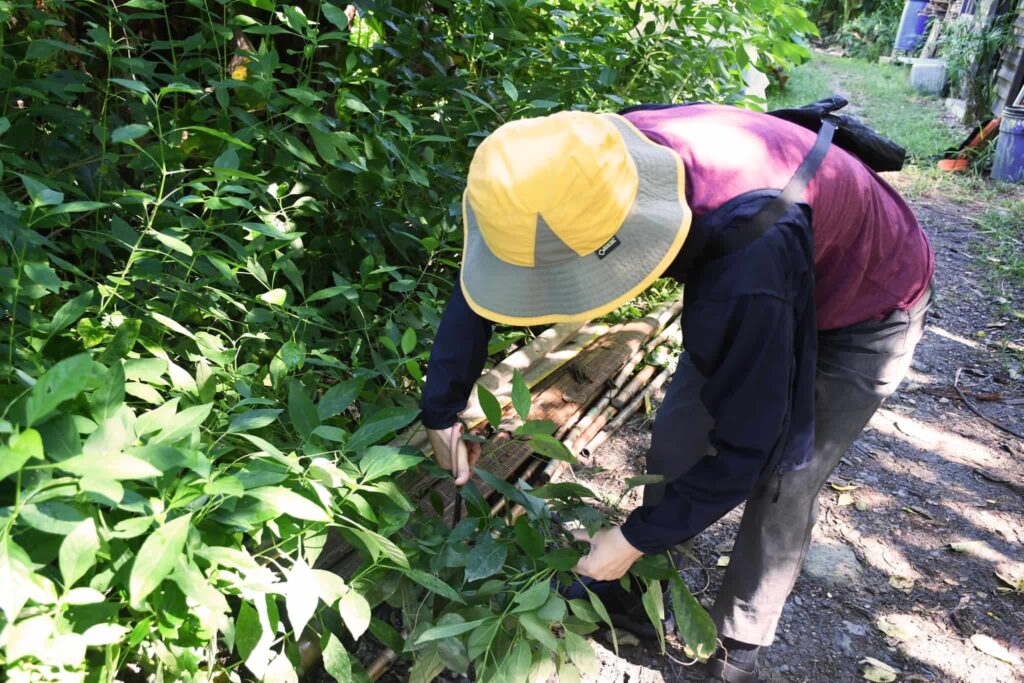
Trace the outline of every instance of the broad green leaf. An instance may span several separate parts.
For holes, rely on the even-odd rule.
[[[0,446],[0,481],[20,470],[30,458],[44,459],[43,443],[40,433],[34,429],[28,429],[11,437],[8,446]]]
[[[540,560],[548,567],[561,571],[568,571],[573,569],[579,561],[581,554],[578,550],[568,547],[563,547],[544,554]]]
[[[540,607],[546,603],[551,593],[551,588],[549,582],[545,580],[535,582],[529,589],[517,594],[514,599],[515,607],[513,613],[532,611]]]
[[[496,543],[489,533],[484,533],[468,554],[466,560],[465,578],[467,582],[477,580],[491,576],[500,571],[504,565],[507,554],[507,549],[505,545]]]
[[[59,205],[63,202],[64,194],[60,192],[53,190],[41,182],[29,176],[23,175],[19,175],[34,206],[38,207]]]
[[[286,610],[296,639],[300,638],[306,626],[316,609],[319,599],[317,582],[312,570],[301,556],[296,559],[288,573],[284,586]]]
[[[322,601],[329,606],[333,605],[349,590],[344,580],[341,576],[330,571],[314,569],[312,571],[313,579],[316,585],[317,594]]]
[[[589,677],[598,678],[600,671],[600,664],[589,642],[581,636],[566,629],[564,636],[566,647],[566,652],[569,658],[583,674]]]
[[[108,420],[120,409],[124,402],[125,394],[125,376],[123,367],[120,362],[116,362],[111,367],[106,378],[89,398],[93,419],[98,423]]]
[[[62,305],[52,317],[47,328],[47,334],[51,337],[69,326],[80,318],[91,304],[94,294],[94,290],[90,289]]]
[[[180,399],[175,397],[156,408],[139,416],[135,424],[135,431],[138,436],[144,436],[163,428],[167,422],[176,414],[178,404]]]
[[[150,441],[150,443],[163,443],[172,444],[193,433],[208,417],[213,407],[212,402],[191,407],[179,412],[170,418],[167,425],[154,437]]]
[[[285,652],[281,652],[275,656],[270,662],[265,672],[261,678],[262,683],[299,683],[299,679],[294,667]]]
[[[69,588],[91,568],[96,563],[96,554],[99,549],[100,544],[94,520],[90,517],[79,523],[71,533],[66,536],[61,544],[59,552],[59,566],[65,589]]]
[[[324,670],[338,683],[350,683],[352,679],[352,668],[349,654],[339,640],[332,634],[328,634],[328,642],[323,651],[323,662]],[[325,3],[324,7],[334,7]]]
[[[547,499],[597,497],[593,491],[584,485],[573,482],[555,482],[531,490],[530,494],[538,498]]]
[[[123,321],[118,327],[114,335],[103,352],[97,359],[101,364],[112,365],[121,360],[131,352],[139,336],[141,328],[141,320],[129,318]]]
[[[520,374],[518,370],[513,371],[511,399],[513,406],[522,420],[527,420],[530,411],[532,398],[531,397],[530,390],[525,381]]]
[[[364,382],[360,379],[352,379],[332,386],[321,398],[317,407],[318,416],[321,421],[336,416],[348,408],[356,398],[362,389]]]
[[[180,239],[164,232],[154,230],[149,233],[162,244],[173,251],[177,252],[189,257],[193,256],[193,250],[189,245]]]
[[[236,145],[250,151],[254,149],[252,146],[222,131],[204,126],[189,126],[182,129],[183,130],[196,131],[204,133]]]
[[[378,442],[386,436],[401,429],[412,422],[419,414],[419,408],[392,408],[382,410],[374,414],[372,418],[366,420],[350,438],[347,444],[347,449],[352,452],[358,453]]]
[[[95,480],[119,481],[124,480],[146,479],[160,476],[162,472],[151,463],[126,453],[95,453],[86,455],[75,456],[57,463],[58,468],[76,475]]]
[[[468,655],[471,659],[475,660],[490,647],[492,641],[501,625],[501,618],[493,616],[485,618],[482,624],[471,632],[468,639]]]
[[[530,644],[526,638],[520,638],[516,645],[507,657],[502,668],[506,670],[507,674],[507,680],[512,682],[527,681],[538,681],[543,680],[530,678],[530,672],[532,661],[532,653]]]
[[[293,425],[304,441],[308,440],[313,431],[319,424],[316,407],[307,395],[301,383],[294,379],[289,383],[288,406],[288,414]]]
[[[117,78],[110,78],[110,82],[118,84],[133,91],[141,94],[148,95],[149,91],[148,87],[143,83],[136,80]]]
[[[458,621],[432,627],[423,632],[419,637],[416,642],[420,644],[444,638],[451,638],[468,632],[474,629],[487,619],[480,619],[468,622],[464,621],[460,617]]]
[[[422,651],[418,653],[412,667],[410,668],[408,676],[408,683],[429,683],[435,679],[445,668],[445,664],[440,655],[438,649],[435,645],[431,645]]]
[[[410,354],[415,348],[417,341],[417,335],[415,330],[411,327],[406,329],[401,338],[401,348],[404,354]]]
[[[518,100],[519,95],[516,86],[507,78],[502,80],[502,84],[503,88],[510,99],[514,101]]]
[[[358,640],[368,628],[371,616],[370,606],[364,597],[354,590],[350,590],[339,600],[338,609],[340,614],[353,639]]]
[[[708,614],[692,595],[677,573],[670,580],[670,593],[677,632],[687,645],[699,659],[705,659],[714,653],[717,643],[717,631],[713,622]]]
[[[550,594],[548,598],[545,602],[535,613],[541,620],[550,623],[556,623],[560,622],[565,618],[567,611],[565,600],[559,594]]]
[[[529,440],[529,444],[534,452],[552,459],[574,463],[575,459],[571,451],[560,441],[552,436],[544,434],[533,434]]]
[[[534,613],[525,613],[519,615],[519,620],[520,624],[532,638],[539,642],[544,647],[553,652],[558,650],[558,642],[551,632],[549,624],[543,621]]]
[[[127,626],[111,623],[100,623],[94,625],[89,628],[82,634],[85,641],[88,646],[98,647],[102,646],[111,645],[121,642],[129,633],[131,629]]]
[[[257,610],[247,601],[242,601],[238,616],[235,621],[235,648],[241,660],[245,661],[256,648],[262,636],[262,628]],[[256,598],[262,600],[262,596]]]
[[[175,332],[183,335],[193,340],[197,337],[189,330],[178,322],[167,316],[155,311],[149,311],[150,318],[151,317],[162,325]]]
[[[349,26],[349,18],[342,9],[329,3],[324,3],[321,7],[324,17],[342,31],[347,30]]]
[[[482,410],[489,424],[493,427],[497,429],[501,422],[502,411],[499,403],[492,393],[480,384],[477,384],[477,396]]]
[[[267,426],[275,422],[279,414],[284,411],[278,409],[260,409],[246,412],[232,417],[228,429],[228,433],[246,432],[244,431],[259,429]]]
[[[613,647],[614,651],[618,656],[618,645],[616,631],[615,627],[606,608],[598,595],[587,587],[586,589],[590,603],[596,613],[607,626],[612,637]]]
[[[660,583],[654,579],[647,582],[647,588],[642,597],[642,602],[646,613],[654,628],[657,635],[661,653],[664,654],[665,650],[665,637],[663,623],[665,616],[665,611],[664,598]]]
[[[101,366],[91,360],[88,354],[81,354],[64,359],[56,364],[40,377],[32,389],[26,402],[26,418],[28,425],[32,426],[48,415],[62,403],[76,396],[87,388],[96,385],[104,378],[105,372]]]
[[[363,474],[363,480],[368,482],[388,476],[397,472],[404,471],[424,462],[424,458],[418,456],[403,454],[396,448],[388,446],[374,446],[369,448],[359,462],[359,467]]]
[[[625,481],[627,491],[638,486],[644,486],[652,484],[659,484],[665,482],[665,477],[662,475],[656,475],[649,474],[645,475],[639,475],[627,478]]]
[[[131,606],[136,609],[141,609],[143,601],[155,590],[170,573],[182,552],[189,532],[192,515],[190,513],[176,518],[160,527],[144,541],[133,564],[129,578],[129,595]]]
[[[402,573],[416,583],[430,591],[453,602],[465,605],[465,601],[457,591],[435,575],[416,569],[403,569]]]
[[[258,298],[270,305],[275,306],[283,306],[287,299],[287,290],[280,288],[276,288],[259,295]]]
[[[149,133],[151,130],[149,126],[144,124],[128,124],[114,130],[111,134],[110,140],[114,143],[119,143],[133,140]]]
[[[286,514],[297,519],[326,523],[331,521],[330,515],[320,506],[301,495],[289,489],[278,486],[256,488],[248,491],[246,495],[268,504],[279,514]]]
[[[544,555],[545,547],[545,542],[541,533],[535,528],[526,515],[522,515],[517,518],[513,529],[515,538],[517,543],[530,558],[539,559]]]
[[[553,435],[557,428],[553,421],[547,420],[529,420],[517,428],[514,432],[516,436],[525,436],[541,434],[548,436]]]
[[[66,592],[61,601],[69,605],[81,605],[96,604],[106,601],[106,596],[97,590],[87,587],[74,588]]]

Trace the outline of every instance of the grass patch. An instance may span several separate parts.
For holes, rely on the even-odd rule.
[[[962,138],[962,132],[951,127],[945,117],[943,105],[937,98],[922,96],[911,89],[908,83],[908,71],[903,67],[883,65],[815,52],[811,61],[794,70],[785,90],[771,93],[768,98],[771,108],[797,106],[834,94],[842,94],[851,102],[851,112],[884,135],[894,140],[906,148],[912,159],[931,157],[956,144]]]
[[[1015,201],[1002,208],[993,208],[986,211],[975,219],[980,233],[986,237],[986,243],[976,256],[984,262],[996,278],[1004,280],[1014,288],[1024,287],[1024,202]]]

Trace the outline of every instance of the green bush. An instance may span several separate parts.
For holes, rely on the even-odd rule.
[[[0,115],[0,323],[0,664],[9,680],[110,680],[132,676],[154,680],[295,679],[300,634],[319,639],[328,671],[341,681],[365,675],[351,652],[367,628],[382,641],[401,646],[370,609],[385,599],[427,589],[430,623],[478,601],[480,585],[463,573],[444,586],[429,579],[430,557],[401,533],[415,509],[393,477],[424,462],[418,453],[377,445],[412,421],[430,341],[457,267],[459,193],[474,145],[503,121],[573,107],[603,110],[638,101],[727,100],[741,87],[739,72],[755,56],[758,66],[787,65],[807,56],[799,35],[814,30],[799,8],[778,0],[661,3],[492,0],[485,2],[363,2],[351,28],[343,7],[326,1],[220,0],[130,0],[118,6],[81,0],[0,1],[2,111]],[[360,552],[363,564],[348,581],[313,568],[330,529]],[[524,642],[531,653],[547,640],[537,632],[517,641],[503,621],[498,642]],[[460,543],[473,549],[486,542],[479,529]],[[523,576],[534,585],[544,573],[527,562]],[[492,647],[477,673],[497,663]]]
[[[884,55],[888,55],[892,51],[898,27],[899,17],[893,17],[877,12],[863,15],[843,24],[836,36],[836,40],[845,50],[849,56],[874,62]]]

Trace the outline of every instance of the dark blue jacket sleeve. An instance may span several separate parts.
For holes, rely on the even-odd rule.
[[[709,439],[718,454],[700,459],[689,472],[668,485],[660,503],[635,509],[621,528],[628,542],[645,553],[658,553],[698,534],[747,498],[765,474],[771,458],[785,433],[793,368],[794,311],[791,302],[769,294],[747,294],[732,298],[711,298],[687,302],[683,331],[686,348],[697,368],[707,379],[700,396],[715,423]]]
[[[443,429],[455,423],[459,412],[465,408],[475,383],[480,376],[486,362],[488,345],[492,330],[491,322],[475,313],[468,305],[460,287],[457,283],[441,321],[430,356],[425,385],[420,405],[422,423],[429,429]]]

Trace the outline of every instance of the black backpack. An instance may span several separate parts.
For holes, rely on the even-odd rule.
[[[770,115],[792,122],[816,132],[820,130],[823,120],[832,123],[835,127],[833,143],[854,155],[876,172],[902,170],[906,157],[905,149],[889,139],[882,136],[852,116],[833,114],[848,104],[847,100],[840,96],[834,95],[828,98],[797,108],[775,110],[766,112]]]

